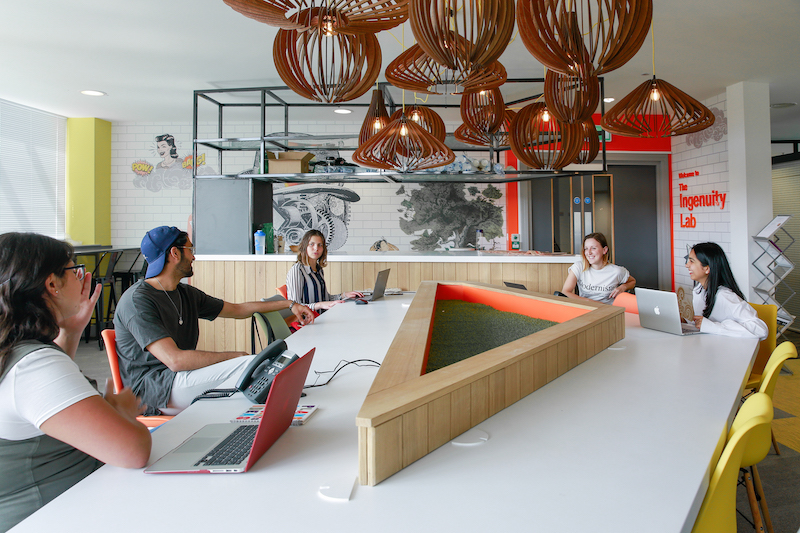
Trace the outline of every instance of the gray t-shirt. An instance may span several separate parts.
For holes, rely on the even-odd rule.
[[[175,291],[167,292],[153,287],[143,280],[133,285],[123,294],[115,311],[114,322],[117,350],[122,380],[147,406],[146,415],[159,414],[159,409],[167,406],[175,374],[162,362],[146,350],[147,346],[163,338],[171,337],[180,350],[196,350],[199,333],[199,319],[214,320],[222,310],[224,302],[184,283],[180,283]],[[178,324],[181,317],[184,324]]]

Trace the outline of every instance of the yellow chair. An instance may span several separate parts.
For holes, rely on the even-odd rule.
[[[718,461],[712,473],[708,489],[692,531],[696,533],[736,533],[737,529],[736,510],[736,490],[739,471],[752,440],[760,442],[768,438],[770,423],[769,419],[763,416],[755,416],[745,420],[743,415],[736,431],[732,435],[726,444]]]
[[[774,351],[776,347],[777,331],[777,306],[768,304],[749,304],[755,309],[759,318],[764,321],[768,328],[768,337],[760,342],[758,352],[745,388],[748,389],[758,389],[764,369],[771,355]]]
[[[638,314],[638,307],[637,300],[635,295],[627,292],[622,292],[614,300],[612,305],[625,308],[625,312],[629,313]]]
[[[766,457],[771,446],[771,440],[769,435],[766,431],[762,431],[750,438],[742,460],[740,475],[740,483],[745,485],[756,531],[763,531],[765,525],[767,533],[773,533],[773,528],[758,470],[756,465]],[[762,417],[768,419],[770,423],[770,429],[774,414],[773,405],[770,396],[762,392],[757,392],[749,397],[741,407],[732,424],[728,436],[728,440],[741,428],[744,422],[755,417]]]
[[[758,388],[759,392],[766,393],[772,400],[774,393],[776,382],[784,363],[788,358],[797,358],[797,349],[793,343],[786,341],[776,348],[767,363],[760,383]],[[772,440],[773,446],[777,454],[780,455],[779,448],[772,432]]]
[[[119,364],[115,341],[115,330],[111,329],[106,329],[101,332],[102,339],[105,346],[114,386],[114,392],[117,393],[123,388],[123,384],[119,368]],[[152,428],[157,427],[173,418],[173,416],[163,415],[155,415],[153,416],[136,416],[137,420],[147,427]]]

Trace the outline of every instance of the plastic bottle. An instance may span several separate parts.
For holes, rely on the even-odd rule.
[[[476,250],[480,250],[481,248],[480,241],[483,236],[483,230],[479,228],[476,232],[476,236],[475,245]]]
[[[275,253],[274,231],[272,223],[265,223],[261,226],[265,234],[265,253]]]
[[[254,248],[255,254],[264,254],[265,252],[266,238],[266,234],[260,229],[254,233]]]

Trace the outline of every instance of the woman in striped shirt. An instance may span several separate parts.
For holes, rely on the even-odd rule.
[[[359,292],[346,292],[341,294],[331,295],[327,290],[323,269],[327,264],[327,248],[324,236],[319,230],[312,229],[305,234],[298,248],[297,262],[293,265],[287,274],[287,298],[307,306],[312,310],[319,313],[333,306],[343,302],[347,298],[359,298],[364,295]]]

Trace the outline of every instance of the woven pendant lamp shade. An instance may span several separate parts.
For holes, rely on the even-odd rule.
[[[509,133],[510,125],[517,112],[510,110],[505,110],[504,119],[499,129],[493,134],[478,132],[471,128],[466,124],[460,125],[453,134],[458,141],[475,146],[488,146],[494,141],[493,148],[508,146],[509,142]]]
[[[409,0],[409,20],[412,31],[420,47],[437,62],[453,70],[462,70],[468,67],[478,68],[487,66],[499,58],[507,46],[514,31],[514,0]]]
[[[636,88],[630,94],[623,98],[604,115],[601,122],[603,129],[624,136],[651,138],[674,136],[697,132],[707,128],[714,124],[715,116],[706,106],[667,82],[654,77]]]
[[[512,122],[509,141],[512,151],[518,159],[531,168],[547,170],[559,170],[570,163],[577,157],[581,147],[582,138],[579,125],[560,122],[551,115],[545,121],[547,108],[542,102],[535,102],[521,109]]]
[[[304,29],[303,25],[288,19],[285,13],[295,7],[291,1],[271,0],[222,0],[231,8],[247,17],[266,24],[286,29]]]
[[[392,28],[406,21],[408,17],[408,0],[324,0],[320,1],[298,0],[224,0],[227,5],[246,16],[267,24],[285,29],[294,29],[303,30],[312,28],[317,25],[316,21],[304,20],[302,13],[310,8],[319,10],[328,33],[345,33],[354,34],[375,33]]]
[[[398,119],[394,120],[382,131],[372,137],[355,151],[352,159],[359,164],[368,167],[405,172],[426,169],[446,165],[455,160],[455,155],[450,149],[420,126],[403,115]]]
[[[359,145],[363,144],[370,138],[386,127],[391,120],[386,109],[382,90],[378,89],[372,91],[372,99],[360,131],[359,138]]]
[[[585,78],[564,75],[552,70],[548,70],[545,77],[544,96],[547,107],[551,114],[561,121],[569,123],[580,123],[590,118],[599,105],[600,95],[600,87],[599,80],[595,75]]]
[[[582,140],[579,154],[573,162],[580,164],[588,164],[595,160],[599,152],[600,146],[599,133],[596,128],[592,118],[591,117],[580,124],[580,128]]]
[[[528,51],[546,67],[564,74],[583,77],[603,75],[620,67],[632,58],[642,45],[651,23],[653,7],[652,0],[519,0],[517,4],[517,20],[520,36]]]
[[[474,91],[498,87],[506,81],[507,73],[500,61],[495,61],[485,68],[476,68],[468,67],[463,70],[454,70],[443,67],[421,49],[416,43],[399,55],[387,66],[385,73],[387,81],[396,87],[424,94],[460,94],[466,91]]]
[[[343,102],[351,100],[363,95],[373,86],[380,72],[381,60],[381,51],[377,39],[373,34],[357,35],[350,35],[338,33],[327,34],[319,26],[305,31],[280,29],[275,39],[273,49],[273,56],[276,68],[281,78],[288,87],[301,96],[312,100],[329,103]],[[311,17],[315,14],[311,9],[307,16]]]
[[[462,120],[468,127],[477,132],[488,133],[493,133],[497,131],[502,124],[505,117],[505,105],[500,89],[488,89],[476,92],[469,92],[462,95],[460,106],[460,111]]]
[[[444,142],[446,137],[446,128],[443,120],[436,112],[428,107],[414,105],[405,107],[405,113],[402,108],[398,109],[391,115],[390,120],[393,121],[400,119],[403,114],[410,120],[416,123],[441,142]]]

